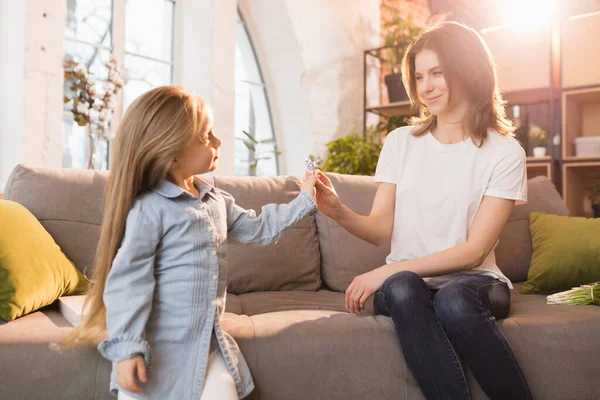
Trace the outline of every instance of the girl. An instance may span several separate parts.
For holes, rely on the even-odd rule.
[[[370,216],[359,216],[342,204],[328,178],[318,170],[317,201],[319,209],[353,234],[375,245],[391,244],[391,251],[384,266],[356,277],[346,290],[346,307],[352,312],[362,311],[367,298],[374,294],[375,313],[391,317],[407,363],[427,399],[470,399],[463,362],[472,370],[481,387],[491,399],[531,399],[527,384],[508,343],[494,320],[509,315],[511,283],[497,267],[493,250],[517,200],[526,202],[526,175],[524,151],[513,137],[513,126],[505,117],[504,104],[497,85],[494,63],[481,37],[473,30],[457,23],[443,23],[424,32],[409,46],[402,63],[402,74],[412,102],[418,104],[422,117],[411,120],[413,127],[404,127],[391,132],[385,140],[376,171],[375,181],[380,182]]]
[[[288,204],[264,206],[260,217],[236,205],[231,195],[206,183],[195,175],[213,171],[217,165],[221,141],[214,133],[210,109],[204,101],[178,87],[168,86],[155,89],[139,97],[128,109],[120,125],[115,145],[115,155],[105,194],[104,215],[95,264],[95,275],[87,299],[89,306],[81,324],[66,340],[66,345],[97,343],[100,353],[114,364],[109,389],[121,399],[234,399],[246,397],[254,389],[249,369],[236,343],[221,327],[221,319],[225,310],[226,276],[226,243],[231,242],[265,245],[275,242],[290,226],[317,210],[313,195],[316,177],[309,178],[302,184],[300,194]]]

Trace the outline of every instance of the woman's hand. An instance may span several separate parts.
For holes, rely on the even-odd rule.
[[[326,215],[335,220],[342,214],[342,203],[329,178],[319,170],[315,170],[314,174],[318,179],[316,183],[316,197],[315,199],[319,210]]]
[[[356,276],[347,289],[345,293],[345,305],[348,310],[353,313],[359,312],[364,309],[367,298],[374,294],[382,285],[388,276],[384,270],[380,267],[364,274]]]
[[[138,393],[142,391],[142,388],[136,383],[136,375],[140,382],[145,383],[147,382],[146,366],[142,355],[138,355],[131,358],[117,362],[116,369],[116,379],[119,386],[123,389],[130,392]]]

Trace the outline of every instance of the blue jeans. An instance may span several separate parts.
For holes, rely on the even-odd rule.
[[[508,286],[496,278],[478,275],[465,276],[449,282],[437,291],[431,290],[420,276],[410,271],[403,271],[390,276],[375,294],[375,314],[391,316],[407,364],[427,399],[470,399],[463,362],[468,365],[481,387],[491,400],[502,399],[531,399],[529,389],[511,348],[495,320],[507,317],[510,309],[510,294]]]

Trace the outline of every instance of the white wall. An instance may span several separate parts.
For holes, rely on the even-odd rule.
[[[63,55],[63,37],[66,6],[65,1],[31,0],[16,1],[10,0],[0,0],[0,191],[2,191],[10,173],[17,163],[58,167],[62,166],[62,111],[63,77],[62,61]]]
[[[281,174],[303,174],[305,157],[310,154],[323,154],[325,142],[350,133],[354,127],[362,133],[363,103],[363,50],[379,46],[380,22],[379,1],[349,0],[263,0],[259,2],[248,0],[240,0],[239,4],[256,51],[267,88],[278,144],[281,151]],[[369,91],[374,94],[378,89],[375,84]]]
[[[21,157],[23,144],[24,98],[25,32],[26,10],[26,3],[7,0],[0,0],[0,192],[4,191],[6,181],[12,169],[19,161]]]

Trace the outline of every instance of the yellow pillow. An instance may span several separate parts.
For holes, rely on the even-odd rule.
[[[9,321],[29,313],[52,303],[62,296],[79,294],[85,291],[88,282],[86,278],[66,257],[50,235],[31,212],[18,203],[6,200],[0,200],[0,318]]]

